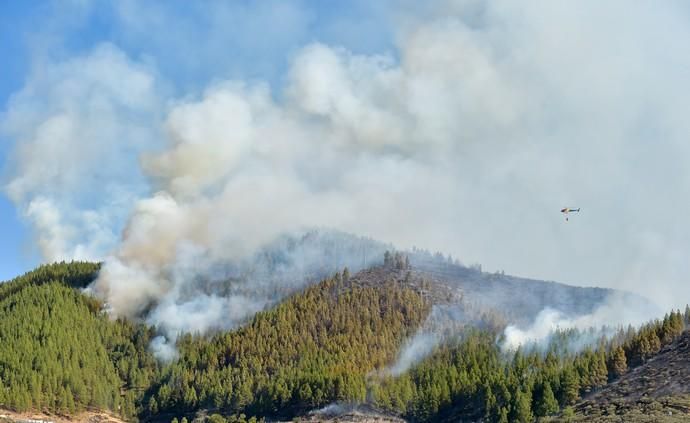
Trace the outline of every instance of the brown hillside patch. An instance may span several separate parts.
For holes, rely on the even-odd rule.
[[[62,423],[126,423],[121,418],[105,412],[88,411],[71,416],[67,416],[34,412],[18,413],[8,410],[0,409],[0,423],[33,423],[39,421],[45,422]]]

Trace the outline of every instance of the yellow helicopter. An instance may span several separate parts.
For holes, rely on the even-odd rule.
[[[562,209],[561,210],[561,214],[562,212],[565,216],[565,220],[567,221],[569,220],[568,217],[569,213],[576,212],[580,212],[580,208],[574,208],[566,207]]]

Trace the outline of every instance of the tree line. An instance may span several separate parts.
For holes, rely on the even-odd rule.
[[[215,423],[255,421],[251,416],[287,419],[333,402],[368,403],[416,421],[434,421],[444,418],[483,419],[490,422],[528,421],[569,409],[580,397],[617,378],[654,356],[663,346],[672,342],[690,322],[690,307],[683,313],[677,310],[638,329],[625,328],[578,351],[570,347],[582,334],[575,330],[557,331],[545,349],[522,348],[508,354],[497,345],[500,329],[466,329],[399,377],[381,376],[381,371],[395,361],[404,341],[417,332],[432,311],[429,300],[403,280],[385,279],[375,284],[359,284],[346,270],[294,294],[273,308],[256,314],[247,324],[237,330],[204,336],[188,334],[178,338],[178,358],[170,363],[157,363],[148,348],[157,329],[130,320],[111,320],[102,310],[102,303],[78,290],[90,284],[98,270],[98,263],[59,263],[41,267],[0,286],[0,406],[18,411],[41,410],[68,416],[90,408],[110,410],[129,420],[152,419],[182,422],[199,409],[206,409]],[[409,262],[399,254],[389,253],[383,263],[394,275],[409,267]]]
[[[631,327],[620,330],[610,338],[603,337],[594,345],[579,351],[568,352],[570,341],[581,336],[578,330],[567,330],[556,333],[546,351],[536,348],[528,349],[520,348],[511,355],[506,355],[496,343],[497,334],[486,331],[471,330],[455,341],[439,348],[433,355],[399,377],[388,377],[372,388],[374,404],[415,421],[436,421],[442,418],[448,418],[502,422],[532,422],[535,418],[552,415],[574,404],[585,394],[597,389],[625,374],[630,368],[642,364],[679,336],[690,322],[690,307],[683,313],[677,310],[636,330]]]

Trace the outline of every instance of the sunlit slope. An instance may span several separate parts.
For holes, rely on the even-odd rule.
[[[180,359],[165,369],[160,383],[153,390],[150,413],[184,413],[204,407],[227,412],[244,412],[250,415],[291,416],[300,411],[338,401],[364,402],[367,396],[367,377],[372,370],[384,367],[394,360],[403,340],[413,334],[429,313],[430,304],[418,290],[406,285],[392,273],[374,285],[363,284],[346,273],[339,273],[289,298],[271,310],[257,314],[245,327],[233,332],[218,334],[209,338],[186,336],[179,341]]]
[[[62,263],[42,267],[1,286],[0,313],[0,377],[6,389],[0,393],[0,407],[17,411],[33,410],[72,416],[85,409],[111,410],[129,419],[151,418],[192,413],[200,409],[221,410],[226,413],[244,412],[254,415],[291,415],[302,410],[340,400],[362,401],[366,399],[368,373],[393,361],[403,341],[414,333],[430,312],[431,301],[422,294],[419,282],[405,283],[405,272],[382,269],[376,281],[364,282],[344,271],[294,294],[272,308],[253,317],[239,330],[205,336],[183,336],[178,345],[180,358],[170,363],[157,364],[148,350],[156,329],[123,320],[112,320],[104,313],[101,302],[79,291],[94,278],[98,265],[87,263]]]

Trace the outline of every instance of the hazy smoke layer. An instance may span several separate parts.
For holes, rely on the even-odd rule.
[[[645,292],[664,305],[686,303],[690,227],[683,222],[690,189],[688,98],[690,58],[688,11],[682,3],[653,4],[621,2],[524,3],[459,1],[434,3],[421,12],[400,10],[396,50],[380,55],[356,55],[345,49],[315,42],[292,54],[289,67],[278,87],[262,81],[217,81],[201,93],[187,93],[172,100],[154,67],[133,61],[113,46],[101,46],[85,56],[37,68],[3,114],[1,128],[17,142],[5,190],[32,227],[46,260],[76,257],[106,257],[95,291],[106,298],[116,315],[145,315],[151,323],[166,326],[168,332],[211,329],[230,314],[232,322],[261,308],[266,298],[232,292],[226,296],[199,287],[234,275],[222,263],[251,263],[258,250],[284,234],[312,227],[330,227],[390,241],[405,247],[417,244],[449,252],[467,262],[483,262],[486,268],[577,283],[597,283]],[[580,206],[583,211],[566,224],[557,211],[564,206]],[[646,292],[651,280],[660,288]]]

